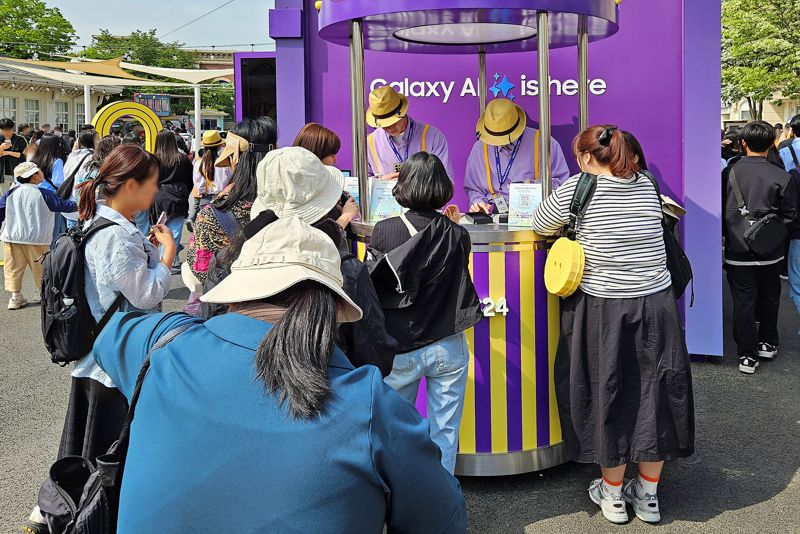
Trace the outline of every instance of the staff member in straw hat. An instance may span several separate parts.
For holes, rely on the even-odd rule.
[[[526,125],[526,112],[507,98],[491,100],[476,127],[478,138],[468,158],[464,186],[465,191],[469,199],[471,212],[507,213],[510,185],[519,182],[534,182],[540,180],[539,157],[540,132]],[[551,164],[553,189],[557,188],[569,178],[569,170],[561,147],[555,139],[551,138]]]
[[[408,99],[389,86],[381,86],[372,91],[369,96],[369,108],[366,114],[367,125],[377,129],[368,136],[368,162],[370,174],[385,179],[397,179],[399,175],[399,166],[407,160],[409,156],[419,152],[426,152],[436,155],[444,164],[449,177],[453,180],[453,171],[449,156],[448,143],[443,134],[435,127],[415,120],[407,115],[409,104]]]

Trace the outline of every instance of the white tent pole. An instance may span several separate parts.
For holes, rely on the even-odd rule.
[[[195,130],[194,137],[194,151],[198,152],[200,148],[201,138],[201,89],[199,85],[194,85],[194,102],[195,106],[194,115],[194,126]]]
[[[94,112],[92,104],[91,89],[91,85],[84,85],[84,97],[85,119],[85,124],[91,124],[93,118]]]

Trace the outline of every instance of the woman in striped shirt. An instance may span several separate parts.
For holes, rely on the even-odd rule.
[[[639,173],[639,157],[615,126],[595,126],[578,135],[572,147],[582,171],[596,176],[596,188],[575,236],[586,253],[585,269],[579,290],[562,302],[560,337],[555,366],[556,391],[565,445],[571,460],[601,465],[602,477],[593,481],[588,492],[608,520],[617,523],[627,522],[626,500],[641,520],[654,523],[660,520],[657,486],[664,461],[692,455],[694,448],[694,414],[690,365],[681,322],[666,264],[660,199],[651,181]],[[542,235],[557,235],[569,220],[569,207],[580,176],[574,176],[537,207],[533,228]],[[627,463],[637,461],[640,475],[623,485]]]

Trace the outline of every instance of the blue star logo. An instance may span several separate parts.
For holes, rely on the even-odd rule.
[[[495,81],[494,85],[489,89],[493,94],[496,99],[501,92],[504,97],[508,98],[513,101],[516,97],[510,91],[515,88],[515,85],[509,81],[509,80],[505,74],[500,82],[500,75],[496,72],[494,76]]]

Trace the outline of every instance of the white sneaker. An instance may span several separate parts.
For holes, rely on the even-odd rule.
[[[8,310],[17,310],[22,308],[28,304],[28,301],[21,294],[19,297],[10,297],[8,304]]]
[[[778,351],[778,347],[771,344],[764,342],[758,343],[758,357],[766,359],[774,359],[777,355]]]
[[[644,494],[644,497],[640,497],[637,487],[637,479],[635,478],[628,481],[623,488],[623,496],[625,501],[631,505],[637,517],[641,520],[648,523],[656,523],[660,522],[661,518],[659,507],[659,503],[657,495]]]
[[[611,494],[604,491],[602,487],[602,478],[593,480],[588,490],[591,500],[600,507],[605,518],[609,521],[616,524],[625,524],[628,520],[628,515],[625,503],[622,494]]]

